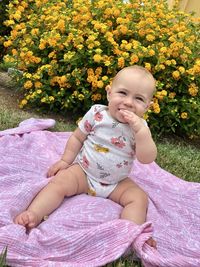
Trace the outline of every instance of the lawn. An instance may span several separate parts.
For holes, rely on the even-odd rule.
[[[190,140],[171,135],[166,137],[154,137],[158,148],[158,156],[156,160],[157,164],[164,169],[185,180],[189,181],[200,182],[200,140]],[[62,116],[49,113],[42,113],[35,110],[29,110],[25,111],[18,108],[17,105],[18,94],[13,87],[15,87],[11,84],[3,83],[0,78],[0,130],[16,127],[20,122],[31,117],[46,118],[54,118],[56,121],[56,125],[53,131],[72,131],[75,127],[75,122],[70,119]],[[126,267],[139,267],[142,265],[138,262],[133,263],[130,259],[117,260],[119,261],[109,264],[108,263],[107,267]]]

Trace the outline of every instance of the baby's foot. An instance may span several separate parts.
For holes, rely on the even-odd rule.
[[[29,210],[25,211],[20,214],[14,219],[14,223],[25,226],[26,227],[29,229],[36,227],[40,222],[39,218],[38,218],[37,214],[32,211],[27,211]]]
[[[157,249],[157,243],[152,237],[150,238],[145,242],[148,244],[148,245],[156,249]]]

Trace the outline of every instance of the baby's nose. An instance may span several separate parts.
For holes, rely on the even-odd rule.
[[[126,98],[124,102],[125,105],[131,107],[133,106],[133,100],[130,98]]]

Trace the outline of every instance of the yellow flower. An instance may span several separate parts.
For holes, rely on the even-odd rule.
[[[183,32],[179,32],[178,35],[179,38],[183,38],[185,35],[185,33]]]
[[[121,27],[119,29],[122,34],[126,34],[128,30],[126,26],[122,25],[118,26]]]
[[[64,54],[64,60],[66,61],[70,60],[73,56],[74,58],[75,52],[71,51],[73,52],[69,51],[68,53]]]
[[[194,83],[190,84],[190,85],[188,89],[189,94],[194,97],[195,96],[198,94],[198,88],[195,83]]]
[[[95,74],[97,75],[101,75],[102,71],[102,69],[103,68],[99,67],[95,70]]]
[[[166,90],[162,90],[161,93],[163,96],[167,96],[167,91]]]
[[[98,48],[95,50],[96,54],[101,54],[103,52],[102,49]]]
[[[31,35],[34,35],[32,36],[37,35],[39,34],[39,29],[37,28],[35,28],[31,30]]]
[[[149,56],[154,56],[155,55],[155,51],[152,49],[151,48],[148,52]]]
[[[169,98],[172,99],[176,96],[176,93],[175,92],[171,92],[170,94],[169,92]]]
[[[57,24],[57,28],[63,33],[65,30],[65,21],[62,19],[60,19]]]
[[[110,66],[111,64],[110,60],[107,60],[104,62],[105,66]]]
[[[46,46],[46,42],[42,42],[39,44],[39,48],[40,50],[44,50]]]
[[[171,65],[171,61],[170,60],[166,60],[165,63],[168,67],[169,66]]]
[[[79,50],[83,49],[84,46],[80,44],[78,45],[77,46],[78,51]]]
[[[15,24],[15,21],[13,20],[7,20],[7,22],[6,20],[4,24],[8,27]]]
[[[16,49],[12,49],[12,55],[14,56],[18,54],[17,50]]]
[[[143,116],[143,119],[147,121],[148,121],[149,116],[146,112]]]
[[[41,100],[41,103],[45,103],[46,102],[46,98],[44,96]]]
[[[165,65],[164,64],[160,64],[159,67],[162,71],[163,70],[165,69]]]
[[[178,70],[179,70],[181,74],[185,73],[185,68],[183,67],[179,67]]]
[[[42,93],[42,89],[41,91],[40,89],[36,91],[37,94],[41,94]]]
[[[144,29],[140,29],[138,32],[140,36],[144,36],[145,34],[145,30]]]
[[[89,49],[93,49],[94,48],[94,44],[92,43],[93,44],[89,44],[88,47]]]
[[[33,57],[32,60],[33,58],[33,62],[35,62],[37,64],[41,62],[41,58],[37,57]]]
[[[172,59],[171,62],[173,65],[176,65],[176,60]]]
[[[159,112],[160,114],[160,108],[159,104],[155,102],[156,103],[152,103],[154,104],[152,105],[154,113],[158,114]]]
[[[181,115],[182,120],[183,119],[187,119],[188,117],[188,116],[187,112],[182,112]]]
[[[60,81],[61,83],[65,83],[67,80],[66,76],[64,75],[60,77]]]
[[[137,63],[139,60],[138,56],[134,54],[133,53],[130,59],[131,64]]]
[[[127,43],[129,44],[125,45],[125,49],[128,51],[132,48],[132,44],[131,43]]]
[[[161,47],[160,52],[162,53],[166,53],[167,51],[167,47]]]
[[[56,99],[52,96],[49,96],[49,101],[52,102]]]
[[[118,66],[119,68],[123,68],[125,64],[124,58],[123,57],[119,57],[121,58],[118,58]]]
[[[31,73],[25,73],[24,72],[23,77],[27,77],[25,78],[29,79],[33,76],[32,75]]]
[[[103,76],[102,79],[103,81],[107,81],[108,79],[108,77],[107,76]]]
[[[25,82],[24,87],[26,89],[30,89],[33,85],[33,83],[29,80]]]
[[[22,6],[18,6],[18,10],[21,12],[24,12],[24,7]]]
[[[101,55],[97,54],[96,53],[93,57],[94,61],[96,62],[100,62],[102,59]]]
[[[167,91],[165,90],[161,90],[163,91],[158,91],[155,96],[157,99],[162,100],[166,95],[167,97]]]
[[[6,41],[3,43],[4,47],[8,47],[12,45],[12,41],[11,40],[7,40],[9,41]]]
[[[151,34],[147,34],[146,38],[148,42],[149,41],[151,42],[155,40],[155,36]]]
[[[180,72],[178,71],[173,71],[172,74],[173,78],[177,80],[180,78]]]
[[[122,55],[125,59],[128,58],[129,58],[129,53],[127,52],[123,52]]]
[[[19,11],[17,11],[14,15],[13,13],[13,18],[17,20],[20,20],[21,16],[21,12]]]
[[[38,81],[37,81],[34,83],[36,89],[37,88],[41,88],[42,87],[42,83]],[[37,92],[40,91],[42,90],[37,90]]]
[[[104,84],[102,81],[98,81],[97,84],[98,89],[99,88],[103,88]]]
[[[91,97],[91,98],[93,101],[97,101],[101,100],[101,94],[96,93],[98,94],[93,94]]]
[[[145,63],[145,68],[150,71],[151,71],[151,64],[149,63]]]
[[[78,98],[80,101],[84,100],[84,98],[85,98],[83,94],[80,94],[79,93]]]
[[[115,17],[119,17],[120,15],[120,10],[116,9],[115,9],[113,13],[113,14]]]
[[[24,108],[22,107],[24,106],[29,102],[25,99],[23,99],[20,103],[20,108]]]
[[[118,17],[116,21],[117,23],[118,24],[119,24],[123,23],[123,18],[119,17]]]

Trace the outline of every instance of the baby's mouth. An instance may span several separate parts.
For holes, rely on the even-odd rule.
[[[122,108],[118,108],[119,111],[125,111],[127,109]]]

